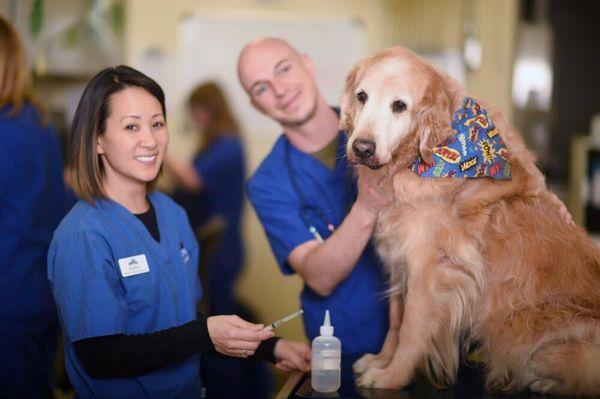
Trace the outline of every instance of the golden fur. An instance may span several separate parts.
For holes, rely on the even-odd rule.
[[[358,174],[377,173],[395,196],[395,201],[380,213],[375,235],[377,249],[389,272],[392,298],[390,331],[380,354],[365,356],[355,364],[355,370],[363,373],[357,382],[362,387],[399,388],[408,384],[419,369],[437,386],[449,386],[455,382],[460,352],[470,342],[477,341],[487,367],[487,388],[511,391],[524,389],[566,395],[600,395],[600,250],[581,228],[566,223],[560,213],[557,198],[547,190],[544,179],[520,136],[497,110],[482,102],[510,152],[513,179],[505,181],[488,179],[438,179],[417,177],[408,167],[419,155],[430,162],[432,147],[452,133],[450,125],[452,113],[462,105],[465,92],[454,80],[436,70],[407,49],[397,47],[386,50],[356,65],[347,78],[343,96],[341,126],[348,134],[348,157],[351,162],[364,164],[357,167]],[[367,160],[357,156],[352,149],[357,138],[376,143],[376,153]],[[390,105],[400,99],[408,105],[406,111],[394,112]],[[356,97],[362,90],[369,97],[363,104]],[[461,333],[467,336],[465,345],[459,349]]]

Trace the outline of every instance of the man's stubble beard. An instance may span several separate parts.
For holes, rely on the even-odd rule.
[[[285,128],[289,128],[296,129],[302,126],[313,118],[316,114],[318,106],[318,98],[316,95],[312,105],[312,106],[308,112],[305,116],[298,119],[293,120],[287,119],[281,119],[277,121]]]

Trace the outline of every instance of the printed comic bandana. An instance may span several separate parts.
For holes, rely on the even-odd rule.
[[[495,126],[487,114],[486,110],[479,105],[473,98],[466,97],[461,108],[456,111],[453,116],[452,126],[455,134],[433,148],[433,164],[428,164],[420,157],[410,166],[410,170],[423,177],[476,178],[487,177],[495,179],[511,179],[511,166],[507,159],[508,152]]]

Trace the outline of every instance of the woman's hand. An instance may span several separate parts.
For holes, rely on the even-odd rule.
[[[310,371],[311,357],[311,350],[308,344],[299,342],[291,341],[284,339],[279,339],[276,344],[274,349],[274,353],[276,360],[276,367],[285,371],[292,371],[299,370],[305,372]]]
[[[265,340],[274,336],[273,331],[263,331],[263,324],[253,324],[246,321],[235,315],[229,315],[225,316],[213,316],[207,318],[207,326],[209,334],[217,352],[230,356],[244,358],[253,355],[260,342]]]

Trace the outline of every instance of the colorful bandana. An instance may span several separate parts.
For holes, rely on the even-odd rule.
[[[462,107],[454,113],[452,124],[455,134],[433,148],[433,164],[428,164],[420,157],[410,166],[411,170],[420,176],[427,177],[474,178],[489,177],[495,179],[511,179],[511,166],[507,159],[508,153],[503,141],[486,111],[472,98],[466,97]]]

